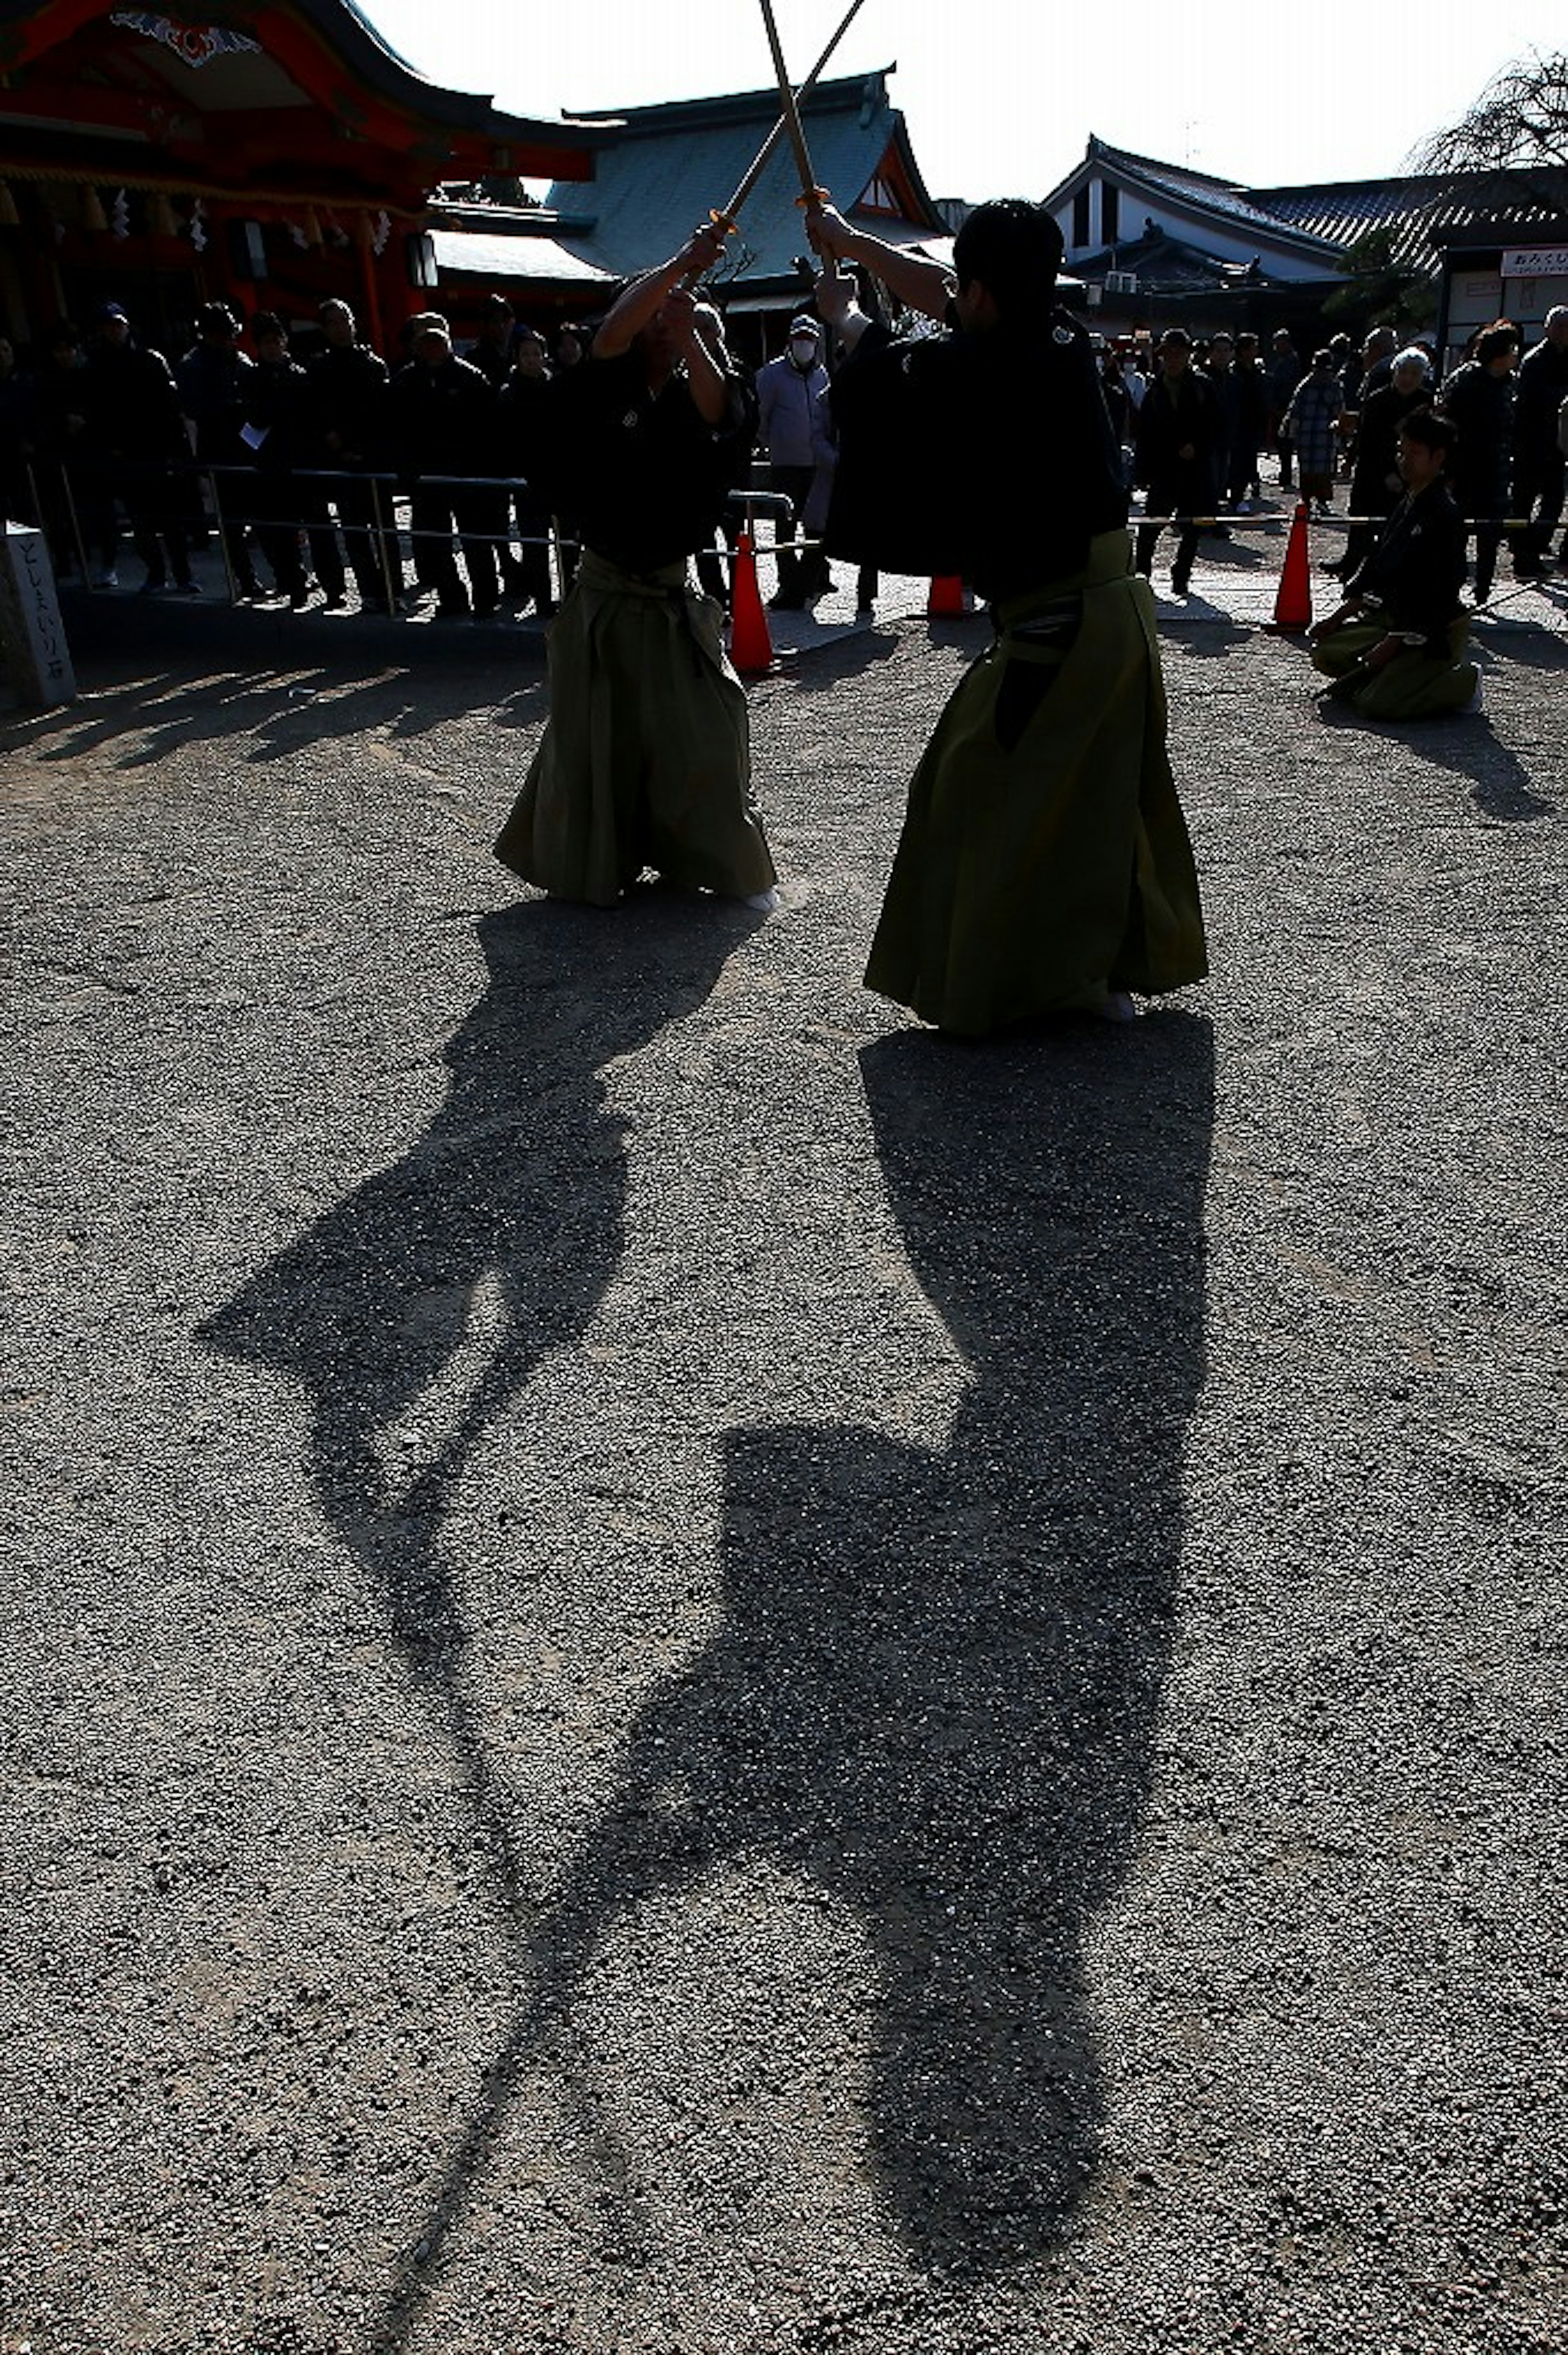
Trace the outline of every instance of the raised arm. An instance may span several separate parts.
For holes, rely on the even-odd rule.
[[[723,251],[726,233],[712,221],[697,229],[678,254],[631,282],[620,293],[594,336],[592,355],[606,359],[621,356],[688,275],[696,278],[711,268]]]
[[[942,264],[890,245],[868,232],[852,228],[833,207],[826,206],[810,208],[804,217],[808,238],[814,250],[828,261],[858,265],[870,272],[900,302],[939,321],[944,319],[956,285],[950,272]]]

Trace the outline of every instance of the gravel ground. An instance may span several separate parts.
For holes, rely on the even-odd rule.
[[[1395,735],[1318,718],[1298,649],[1223,621],[1167,641],[1174,747],[1205,886],[1216,978],[1132,1026],[955,1048],[858,986],[914,753],[983,625],[907,623],[833,645],[753,690],[758,783],[787,885],[774,919],[652,889],[613,917],[520,899],[486,849],[543,724],[538,646],[454,648],[411,669],[353,652],[231,674],[217,640],[176,655],[161,620],[118,656],[92,655],[74,709],[0,725],[16,905],[10,1007],[9,1532],[0,1691],[11,1805],[0,1925],[0,2351],[144,2355],[1557,2355],[1568,2346],[1565,1898],[1563,698],[1568,646],[1523,629],[1489,656],[1487,715]]]

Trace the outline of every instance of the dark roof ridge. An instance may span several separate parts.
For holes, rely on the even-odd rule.
[[[747,91],[719,93],[701,98],[666,101],[573,115],[574,123],[622,125],[629,135],[666,129],[674,123],[722,123],[778,112],[779,92],[774,85]],[[802,101],[802,113],[863,103],[868,82],[877,84],[885,100],[886,79],[897,70],[895,62],[845,77],[820,80]]]
[[[1224,193],[1244,195],[1248,192],[1239,181],[1201,172],[1192,167],[1121,149],[1092,133],[1086,155],[1097,158],[1117,161],[1160,175],[1178,175],[1183,179],[1197,182]]]

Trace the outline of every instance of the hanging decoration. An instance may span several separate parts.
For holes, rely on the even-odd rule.
[[[376,213],[373,223],[371,241],[373,253],[378,260],[385,250],[390,236],[392,224],[389,214],[383,208]]]
[[[109,224],[97,189],[88,185],[81,191],[79,208],[81,226],[91,233],[100,234],[107,230]]]
[[[20,225],[19,217],[13,195],[7,184],[0,180],[0,227],[16,227]]]
[[[303,226],[307,247],[319,248],[323,244],[323,235],[319,218],[313,208],[307,208],[304,217]]]
[[[112,236],[118,240],[128,240],[130,233],[130,208],[126,189],[121,188],[114,197],[111,209],[111,228]]]
[[[198,255],[206,251],[208,240],[204,200],[198,196],[194,201],[189,226],[190,238],[193,248]]]
[[[160,42],[189,67],[198,69],[219,56],[242,53],[261,54],[261,44],[251,37],[217,26],[192,27],[180,24],[167,16],[143,11],[124,10],[111,12],[111,24]]]
[[[289,236],[295,248],[302,252],[308,250],[309,240],[302,226],[291,222],[287,224]]]
[[[159,237],[172,237],[178,234],[178,223],[167,193],[160,190],[153,192],[148,200],[146,208],[148,228],[151,234]]]

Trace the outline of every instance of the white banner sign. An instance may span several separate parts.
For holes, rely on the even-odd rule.
[[[1501,258],[1501,273],[1506,278],[1532,278],[1568,276],[1568,245],[1531,249],[1516,249],[1504,251]]]

